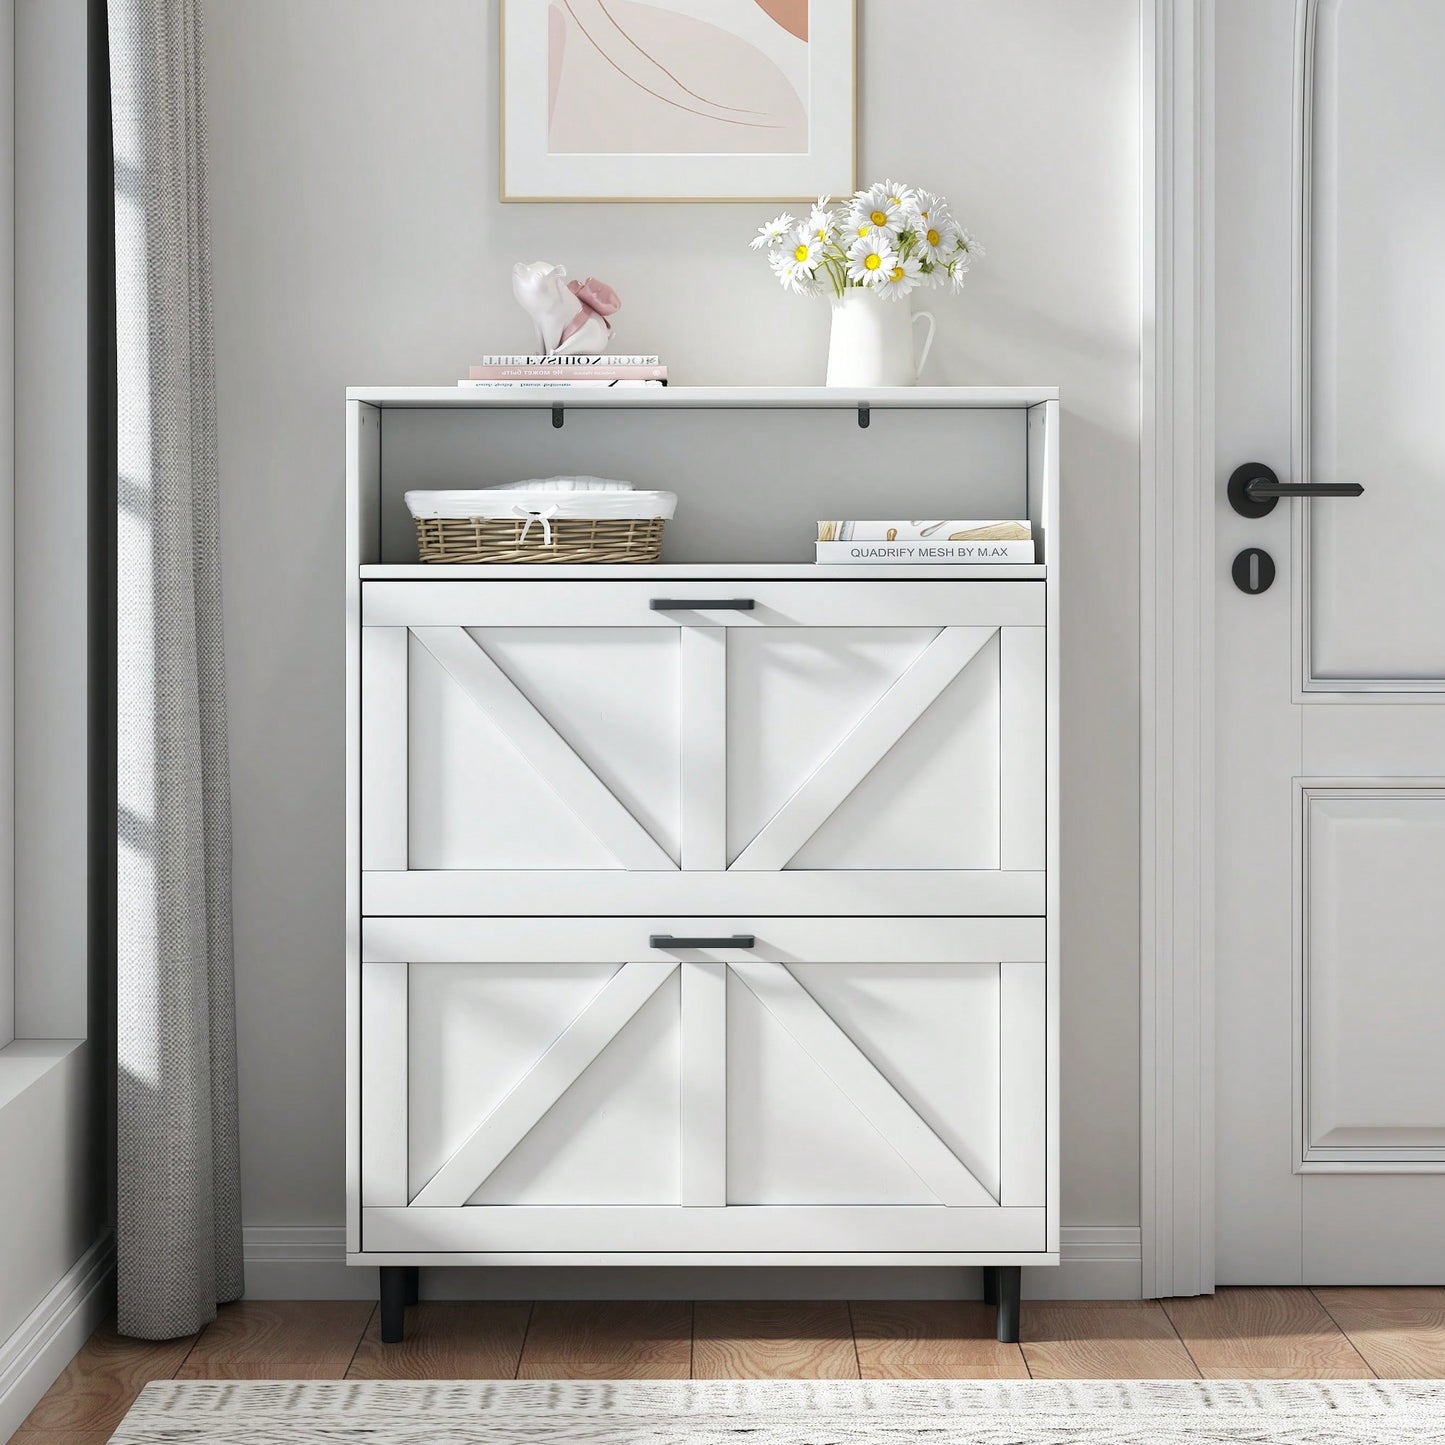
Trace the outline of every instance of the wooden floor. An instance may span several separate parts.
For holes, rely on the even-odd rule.
[[[1140,1377],[1285,1378],[1445,1377],[1445,1288],[1331,1289],[1228,1289],[1210,1297],[1149,1302],[1023,1303],[1021,1345],[998,1345],[993,1338],[993,1311],[978,1304],[946,1302],[743,1302],[475,1303],[425,1302],[408,1310],[406,1343],[382,1346],[375,1307],[367,1302],[246,1301],[223,1308],[216,1322],[195,1338],[152,1344],[120,1339],[109,1324],[98,1330],[14,1437],[14,1445],[102,1445],[146,1381],[165,1378],[527,1378],[1136,1378]]]

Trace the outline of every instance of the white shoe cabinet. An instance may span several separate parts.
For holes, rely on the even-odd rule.
[[[348,1260],[382,1267],[383,1334],[398,1339],[419,1266],[431,1264],[975,1264],[999,1310],[1000,1337],[1017,1337],[1018,1267],[1057,1264],[1057,401],[1050,391],[684,391],[547,402],[390,388],[350,392],[348,611]],[[947,491],[914,498],[895,481],[843,499],[852,515],[889,509],[888,492],[944,515],[1031,515],[1040,541],[1034,566],[909,568],[708,560],[710,547],[745,544],[722,524],[681,537],[682,561],[645,567],[419,567],[397,498],[406,488],[605,468],[679,491],[679,525],[724,467],[711,440],[720,422],[771,447],[820,432],[867,467],[914,444]],[[734,495],[775,546],[768,499],[787,487],[739,442],[725,465],[755,478]],[[795,501],[811,520],[839,487]],[[795,526],[785,545],[805,557],[812,534]],[[557,421],[587,432],[568,451]],[[683,476],[690,426],[704,434]]]

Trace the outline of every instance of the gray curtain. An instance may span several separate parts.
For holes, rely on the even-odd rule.
[[[234,997],[230,900],[230,821],[217,515],[216,415],[199,0],[108,0],[115,183],[118,488],[118,870],[117,1087],[119,1328],[124,1334],[154,1339],[193,1334],[242,1291]]]

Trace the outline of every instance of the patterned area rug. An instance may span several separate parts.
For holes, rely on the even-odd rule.
[[[373,1445],[531,1445],[842,1445],[919,1442],[923,1445],[1278,1445],[1407,1445],[1445,1441],[1445,1381],[1234,1382],[1230,1381],[980,1382],[191,1382],[167,1381],[147,1385],[111,1445],[328,1445],[337,1441]]]

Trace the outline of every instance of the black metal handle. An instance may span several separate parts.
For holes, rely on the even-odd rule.
[[[750,598],[714,599],[687,599],[653,598],[649,604],[651,610],[667,611],[678,610],[730,610],[749,611],[755,608],[755,600]]]
[[[1248,495],[1253,498],[1308,497],[1361,496],[1364,491],[1363,485],[1356,483],[1278,483],[1255,482],[1248,489]]]
[[[1280,498],[1299,497],[1319,498],[1336,497],[1359,497],[1365,489],[1360,483],[1282,483],[1273,470],[1262,463],[1246,463],[1234,471],[1227,485],[1227,496],[1235,511],[1246,517],[1257,518],[1270,514]]]
[[[724,948],[751,949],[755,947],[755,936],[750,934],[738,934],[729,936],[711,937],[704,936],[694,937],[654,934],[649,937],[649,946],[656,949],[711,949]]]

